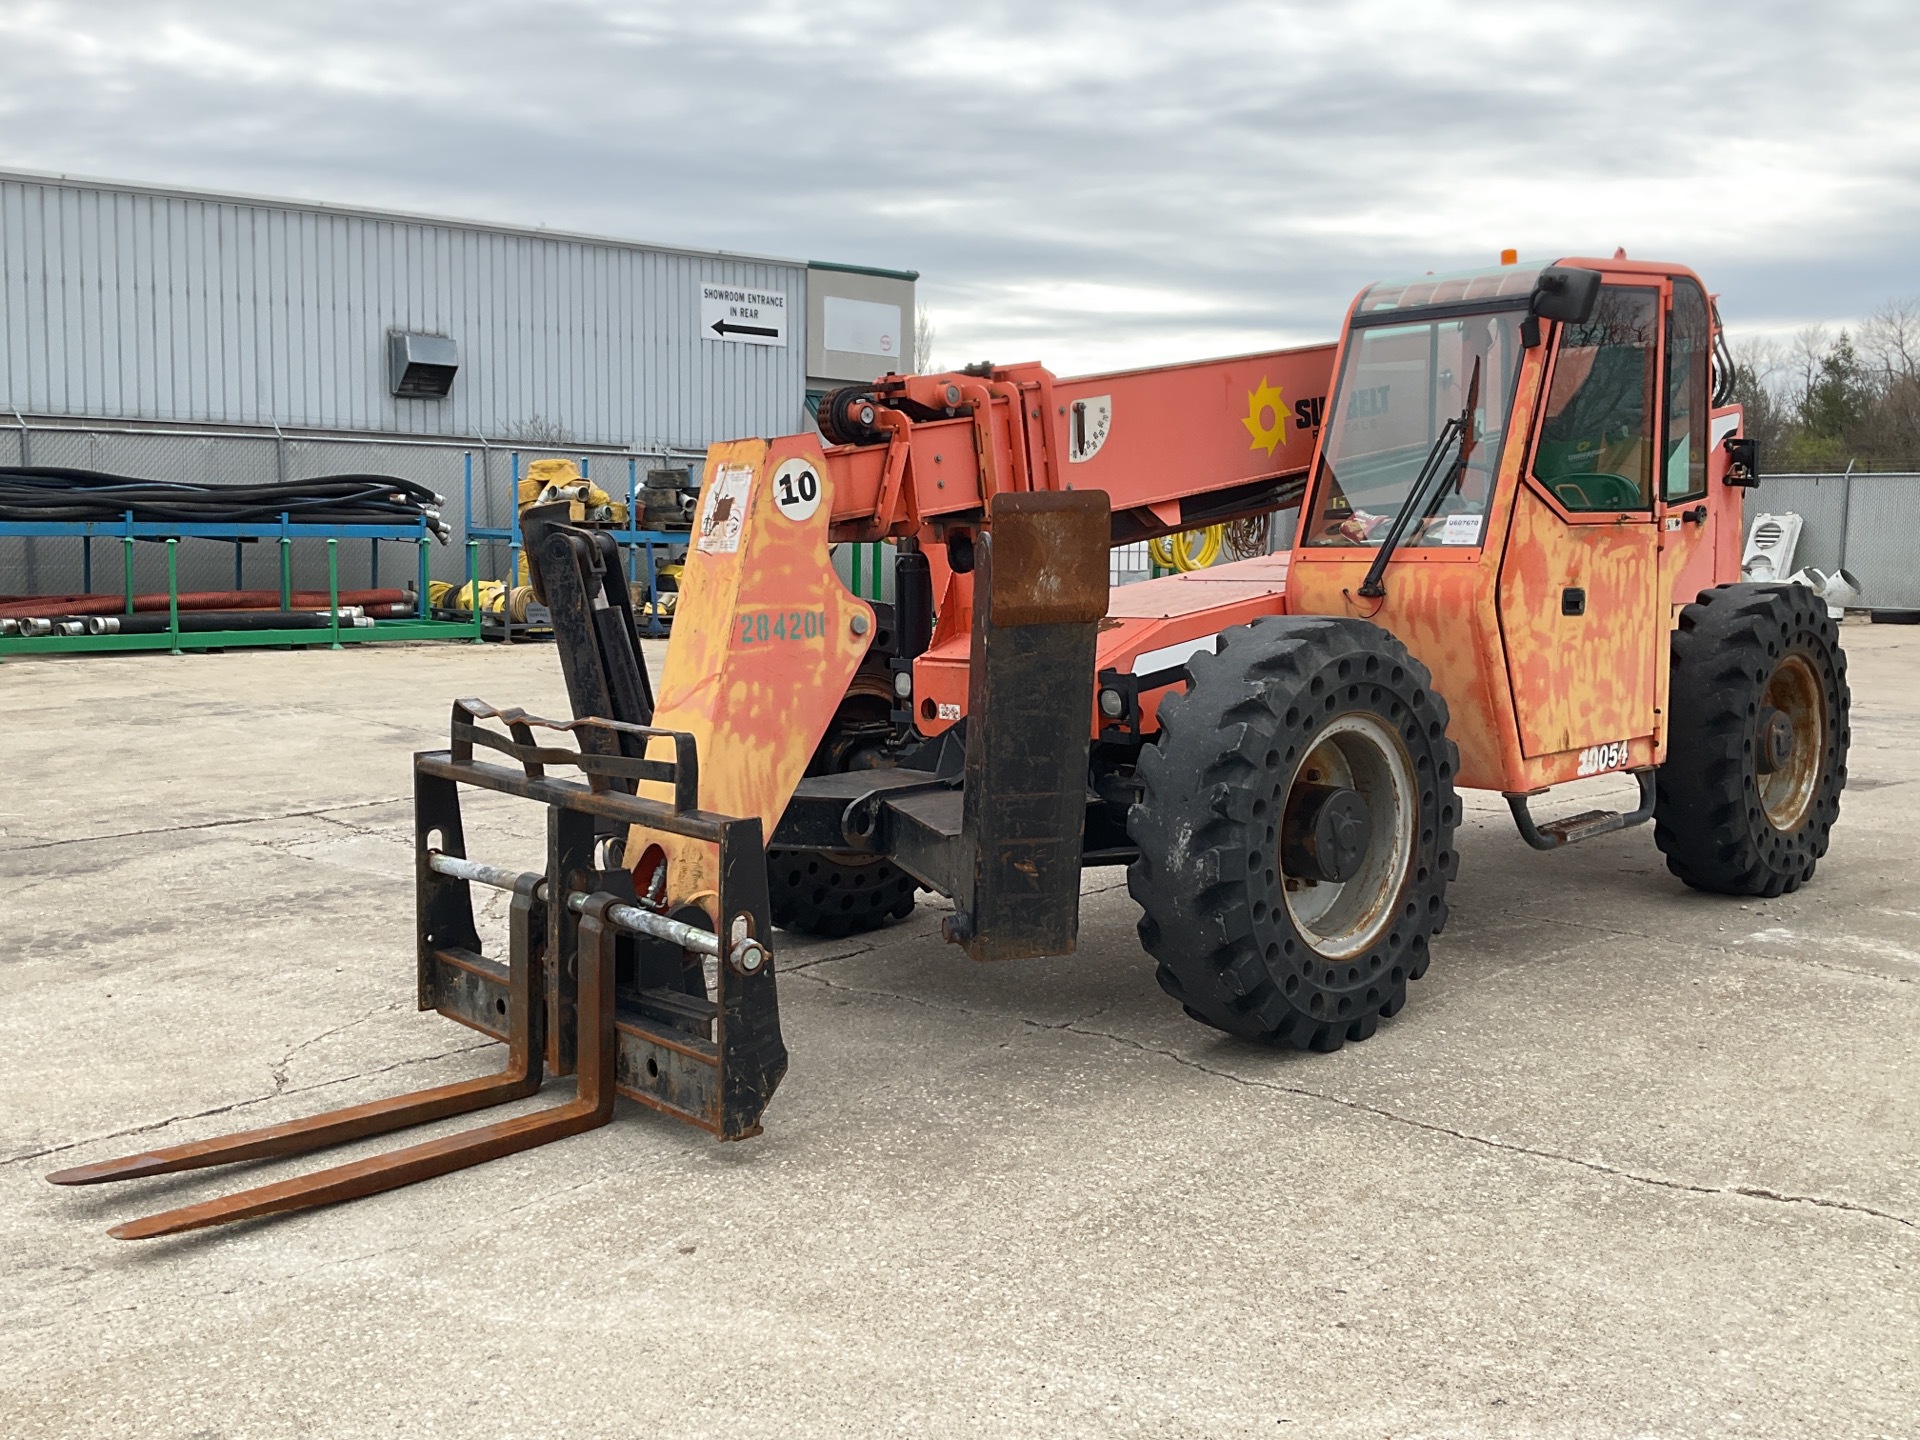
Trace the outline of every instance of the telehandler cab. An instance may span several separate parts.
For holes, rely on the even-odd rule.
[[[1461,786],[1502,792],[1527,843],[1546,850],[1649,820],[1672,873],[1695,889],[1774,896],[1811,878],[1838,813],[1849,739],[1845,661],[1828,610],[1804,587],[1740,584],[1741,493],[1757,481],[1713,304],[1691,271],[1615,257],[1374,284],[1356,299],[1340,344],[1068,380],[1031,364],[902,377],[826,396],[816,435],[721,443],[710,451],[664,672],[646,673],[614,542],[551,502],[521,517],[536,588],[548,605],[576,719],[562,724],[458,701],[449,749],[417,755],[418,1003],[509,1043],[502,1074],[230,1137],[89,1165],[49,1177],[78,1185],[313,1149],[532,1094],[546,1070],[580,1075],[578,1096],[562,1106],[119,1226],[123,1239],[163,1234],[380,1191],[606,1122],[616,1092],[733,1140],[752,1135],[787,1063],[777,1016],[772,928],[842,935],[907,915],[924,889],[953,899],[944,934],[980,961],[1072,952],[1083,867],[1125,865],[1160,983],[1196,1020],[1250,1040],[1326,1051],[1367,1038],[1402,1006],[1446,920]],[[1298,511],[1287,550],[1109,590],[1110,548],[1220,522]],[[516,794],[548,807],[545,872],[510,872],[465,856],[460,787]],[[1538,822],[1529,807],[1557,784],[1614,771],[1636,776],[1638,807]],[[897,547],[891,606],[855,598],[833,573],[829,544],[885,539]],[[482,955],[469,897],[476,883],[513,894],[506,960]]]

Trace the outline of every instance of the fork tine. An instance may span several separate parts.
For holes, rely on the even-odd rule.
[[[153,1238],[272,1214],[313,1208],[386,1191],[521,1151],[608,1123],[613,1111],[616,1051],[614,987],[613,928],[604,918],[605,909],[618,901],[612,895],[596,895],[579,923],[579,1091],[572,1101],[534,1114],[518,1116],[395,1151],[123,1223],[107,1233],[121,1240]]]
[[[110,1159],[54,1172],[45,1178],[60,1186],[108,1183],[230,1163],[298,1154],[512,1101],[538,1091],[544,1077],[535,1024],[544,996],[544,968],[539,907],[534,896],[539,877],[530,877],[516,886],[508,971],[508,1056],[504,1068],[495,1074],[400,1095],[230,1135]]]

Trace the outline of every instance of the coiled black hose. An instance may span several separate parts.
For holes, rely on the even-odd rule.
[[[445,499],[421,484],[388,474],[342,474],[255,485],[209,485],[146,479],[88,470],[37,466],[0,466],[0,521],[113,522],[131,512],[136,522],[160,524],[267,524],[282,517],[306,524],[415,524],[422,518],[444,544],[451,535],[438,509]]]

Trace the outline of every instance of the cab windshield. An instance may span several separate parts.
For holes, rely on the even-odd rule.
[[[1332,395],[1305,542],[1309,546],[1376,546],[1403,502],[1448,420],[1462,417],[1477,367],[1479,382],[1466,461],[1401,542],[1409,547],[1478,545],[1504,441],[1522,354],[1520,328],[1525,312],[1507,299],[1505,308],[1461,315],[1458,305],[1438,306],[1423,320],[1416,305],[1403,314],[1360,307]]]

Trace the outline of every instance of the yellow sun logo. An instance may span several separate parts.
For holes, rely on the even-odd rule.
[[[1286,440],[1287,413],[1281,390],[1271,384],[1267,376],[1263,374],[1260,386],[1248,394],[1249,412],[1242,422],[1252,437],[1250,448],[1262,448],[1271,456],[1274,450]]]

